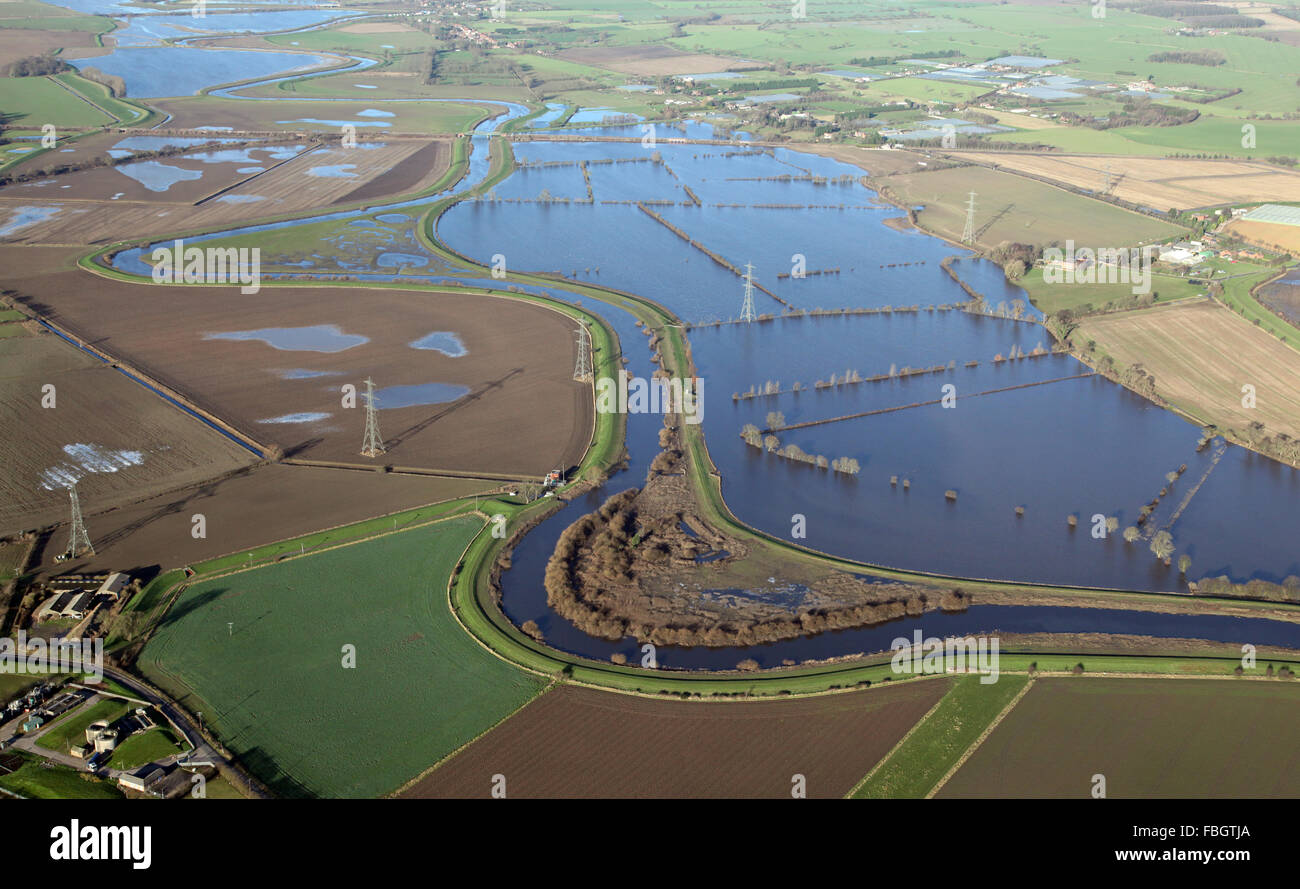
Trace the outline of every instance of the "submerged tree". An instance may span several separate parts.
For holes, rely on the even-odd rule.
[[[1155,535],[1150,544],[1150,549],[1156,557],[1167,562],[1176,550],[1172,536],[1168,531],[1162,530]]]

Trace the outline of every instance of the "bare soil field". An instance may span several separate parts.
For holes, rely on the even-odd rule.
[[[24,244],[104,244],[128,235],[141,236],[207,229],[228,224],[242,224],[258,218],[299,212],[320,206],[395,196],[432,185],[450,167],[451,144],[444,140],[391,139],[371,142],[362,140],[357,148],[316,148],[277,166],[275,161],[254,165],[266,167],[265,173],[238,173],[250,169],[245,163],[207,164],[173,157],[164,161],[168,166],[203,169],[202,180],[178,183],[166,192],[152,192],[114,168],[104,168],[67,174],[43,186],[19,185],[0,190],[0,225],[21,207],[36,206],[58,208],[60,212],[11,232],[0,240]],[[365,144],[383,145],[376,148],[361,148]],[[338,171],[347,175],[322,175]],[[111,200],[120,191],[124,197]]]
[[[1078,327],[1082,339],[1095,339],[1100,350],[1111,355],[1119,366],[1141,363],[1155,377],[1157,393],[1174,404],[1192,409],[1220,427],[1245,429],[1252,420],[1261,422],[1271,432],[1300,436],[1300,353],[1218,304],[1208,300],[1191,304],[1179,303],[1140,311],[1084,318]],[[1243,384],[1256,386],[1257,406],[1251,410],[1242,406]]]
[[[1300,793],[1300,685],[1293,681],[1083,678],[1041,678],[940,791],[939,798],[1089,798],[1096,774],[1105,775],[1108,798],[1292,798]]]
[[[377,463],[420,468],[539,476],[551,469],[578,464],[589,443],[595,414],[590,385],[573,382],[573,325],[559,313],[505,298],[373,288],[264,286],[258,294],[241,294],[238,287],[170,286],[117,282],[81,271],[45,272],[31,265],[8,281],[29,307],[137,367],[259,441],[281,446],[290,457],[371,463],[360,455],[365,413],[359,396],[355,408],[342,408],[340,386],[373,377],[382,402],[385,387],[441,385],[464,389],[435,393],[448,401],[379,410],[379,422],[389,453]],[[209,335],[333,325],[349,339],[341,352],[276,349],[261,339],[218,339]],[[458,358],[409,345],[436,331],[455,332],[468,353]],[[338,349],[333,339],[318,348]]]
[[[267,156],[268,151],[291,150],[301,152],[309,147],[302,144],[286,144],[275,149],[249,148],[245,160],[209,163],[192,156],[180,155],[78,171],[55,177],[53,182],[44,181],[14,184],[0,189],[0,199],[36,200],[44,198],[74,200],[107,201],[115,205],[133,202],[191,204],[249,178],[251,173],[239,171],[274,166],[278,161]],[[146,171],[163,169],[183,172],[170,175],[198,176],[177,181],[162,190],[151,189],[139,180],[151,181]],[[220,147],[214,147],[213,152],[223,151]]]
[[[401,794],[418,798],[488,798],[493,774],[505,775],[509,798],[790,798],[793,775],[804,775],[809,798],[838,798],[847,793],[948,690],[950,682],[941,678],[806,699],[783,701],[715,703],[658,700],[561,685],[535,700]]]
[[[877,183],[883,194],[902,206],[925,205],[918,215],[920,225],[951,240],[960,240],[965,221],[968,194],[976,191],[976,232],[978,244],[991,248],[1005,241],[1040,244],[1073,240],[1082,245],[1134,246],[1179,234],[1183,231],[1175,225],[1012,174],[977,166],[968,166],[890,176]]]
[[[44,54],[61,49],[95,48],[94,36],[90,31],[67,30],[8,29],[0,31],[0,67],[6,66],[21,59]]]
[[[448,140],[435,140],[423,144],[404,158],[395,162],[389,162],[386,170],[333,202],[347,203],[377,199],[388,196],[416,192],[431,188],[450,167],[452,155],[452,142]]]
[[[1120,199],[1160,210],[1193,208],[1239,202],[1300,200],[1300,173],[1266,164],[1239,160],[1206,160],[1151,157],[1091,156],[994,152],[960,152],[955,155],[997,165],[1001,168],[1040,176],[1075,187],[1098,191],[1104,188],[1107,165],[1116,184],[1112,193]]]
[[[0,433],[6,468],[0,479],[0,535],[66,520],[69,508],[66,484],[76,478],[84,510],[104,509],[249,465],[256,459],[251,453],[113,369],[52,334],[0,338]],[[42,407],[48,386],[53,386],[54,407]]]
[[[57,565],[53,560],[66,544],[67,528],[60,528],[38,557],[41,572],[56,573],[157,567],[161,571],[385,514],[493,489],[496,483],[475,480],[399,475],[375,472],[273,464],[246,468],[196,485],[105,511],[86,512],[85,521],[97,554]],[[191,533],[193,514],[204,515],[208,536],[196,539]]]
[[[739,59],[708,54],[686,53],[666,45],[587,47],[567,50],[557,55],[561,59],[629,74],[650,76],[709,73],[750,68],[763,67],[761,63],[748,63]]]
[[[1275,248],[1293,255],[1300,254],[1300,226],[1296,226],[1238,219],[1226,225],[1227,232],[1254,244]]]

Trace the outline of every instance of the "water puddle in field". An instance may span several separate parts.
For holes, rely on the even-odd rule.
[[[356,178],[357,174],[351,171],[356,169],[356,164],[338,164],[336,165],[323,165],[309,168],[306,172],[307,176],[318,178]]]
[[[468,351],[456,333],[447,331],[436,331],[408,344],[413,348],[423,350],[436,350],[449,357],[460,357],[466,355]]]
[[[9,219],[0,228],[0,238],[26,227],[51,218],[60,213],[62,208],[58,207],[45,207],[23,206],[15,209]]]
[[[338,375],[342,372],[336,371],[325,371],[297,368],[291,369],[281,370],[277,372],[282,379],[290,380],[311,379]]]
[[[331,353],[341,352],[368,342],[369,338],[361,335],[344,333],[337,325],[315,325],[303,327],[262,328],[257,330],[211,333],[202,335],[205,340],[260,341],[278,350],[291,351],[309,351]]]
[[[467,386],[435,382],[431,383],[392,386],[376,390],[375,395],[375,406],[380,409],[394,409],[418,406],[441,404],[452,402],[468,394],[471,390]]]
[[[46,490],[57,490],[69,487],[89,474],[115,473],[126,468],[144,463],[144,454],[139,451],[112,449],[99,444],[77,443],[63,446],[63,450],[69,459],[42,470],[40,477],[40,486]]]
[[[330,418],[333,414],[321,412],[303,412],[283,415],[276,417],[257,420],[263,424],[303,424],[320,422]]]

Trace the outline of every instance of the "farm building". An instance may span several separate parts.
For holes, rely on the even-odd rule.
[[[113,601],[117,601],[121,594],[126,588],[130,581],[129,575],[119,572],[115,572],[109,576],[97,590],[97,595],[101,595],[109,597]]]
[[[97,594],[96,590],[75,590],[58,593],[48,599],[38,612],[37,618],[41,621],[46,621],[62,619],[82,619],[90,609],[91,605]]]
[[[118,782],[121,787],[139,792],[152,792],[158,784],[165,776],[165,770],[156,764],[150,763],[141,767],[134,772],[120,776]]]
[[[1277,204],[1263,204],[1239,217],[1244,221],[1253,222],[1262,222],[1294,226],[1300,226],[1300,207]],[[1237,210],[1233,210],[1234,216]]]

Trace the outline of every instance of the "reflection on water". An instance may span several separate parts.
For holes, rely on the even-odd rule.
[[[393,386],[375,390],[375,405],[381,409],[390,409],[439,404],[455,401],[471,392],[468,386],[435,382],[429,383]]]

